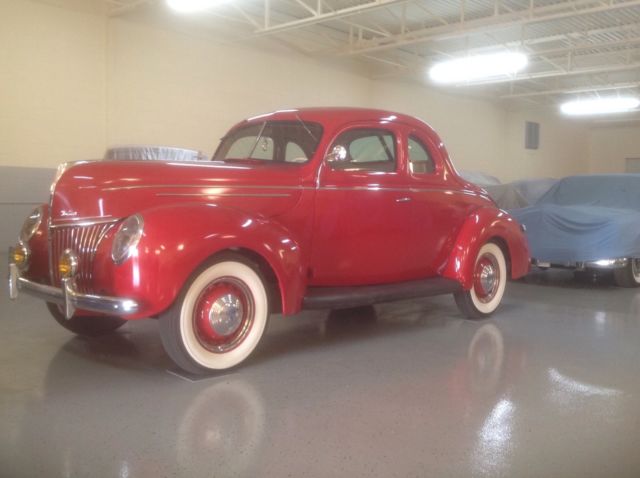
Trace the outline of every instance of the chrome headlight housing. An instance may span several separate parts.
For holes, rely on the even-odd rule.
[[[115,234],[112,245],[111,258],[115,264],[121,264],[129,258],[135,250],[143,233],[144,222],[142,218],[138,213],[129,217],[122,222]]]
[[[54,178],[50,186],[50,193],[53,194],[58,181],[64,173],[69,167],[69,163],[62,163],[58,165]]]
[[[24,243],[28,242],[34,235],[39,227],[42,221],[43,214],[43,210],[41,206],[33,210],[24,222],[20,234],[20,240]]]

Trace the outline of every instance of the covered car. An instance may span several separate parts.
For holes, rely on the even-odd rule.
[[[209,158],[201,151],[190,149],[169,146],[155,145],[124,145],[120,146],[113,146],[106,151],[103,159],[107,161],[145,161],[149,160],[162,161],[172,161],[179,162],[208,160]]]
[[[560,180],[532,206],[510,210],[511,215],[525,226],[534,264],[545,267],[553,266],[572,267],[581,270],[613,269],[618,286],[640,287],[640,174],[611,174],[607,175],[584,175],[567,177]]]
[[[462,171],[460,174],[464,179],[483,188],[500,208],[505,210],[521,208],[528,206],[534,203],[555,184],[559,180],[552,178],[544,178],[522,179],[506,183],[502,183],[497,177],[478,171]]]

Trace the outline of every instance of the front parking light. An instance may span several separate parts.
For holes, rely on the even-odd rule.
[[[58,271],[61,278],[68,278],[72,277],[77,273],[78,267],[78,259],[75,253],[71,249],[66,249],[61,255],[59,260],[58,267]]]
[[[30,251],[28,247],[23,243],[19,242],[16,246],[12,248],[11,253],[11,259],[14,264],[21,270],[26,269],[28,265],[30,256]]]

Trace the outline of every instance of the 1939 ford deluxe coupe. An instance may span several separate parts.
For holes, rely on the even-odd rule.
[[[246,359],[261,341],[270,313],[295,314],[303,309],[352,307],[387,301],[451,293],[463,314],[473,319],[489,315],[499,306],[508,277],[517,278],[529,272],[529,248],[519,224],[493,203],[486,193],[458,176],[439,137],[428,125],[410,116],[377,110],[345,108],[319,108],[281,111],[252,118],[235,125],[221,141],[211,161],[99,161],[62,164],[52,185],[50,203],[37,208],[25,221],[18,244],[9,252],[9,296],[15,300],[21,291],[44,299],[57,322],[77,334],[96,335],[110,332],[129,320],[158,317],[162,342],[169,356],[185,371],[196,373],[230,368]]]

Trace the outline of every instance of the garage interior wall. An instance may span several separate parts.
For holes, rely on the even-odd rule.
[[[632,125],[625,125],[621,126],[617,125],[602,125],[591,129],[589,137],[589,171],[596,173],[616,173],[625,172],[626,164],[626,159],[637,158],[640,162],[640,127],[637,123]]]
[[[598,129],[591,137],[588,125],[564,120],[551,110],[514,110],[495,102],[448,94],[409,82],[372,80],[360,69],[313,59],[294,54],[214,41],[205,34],[188,34],[157,25],[105,17],[28,0],[1,0],[0,9],[3,27],[0,31],[0,161],[0,219],[7,219],[0,235],[1,250],[14,241],[22,218],[34,204],[46,200],[48,182],[57,164],[66,161],[101,157],[107,146],[121,144],[161,144],[194,148],[210,153],[229,126],[245,117],[286,107],[334,105],[378,107],[412,114],[426,120],[440,133],[458,169],[483,171],[497,176],[504,181],[525,177],[563,176],[599,167],[587,156],[600,154],[601,146],[610,139]],[[524,150],[524,121],[539,121],[541,133],[540,150]]]

